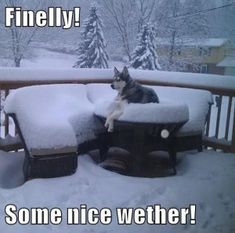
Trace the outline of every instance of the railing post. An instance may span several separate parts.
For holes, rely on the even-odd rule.
[[[231,150],[229,150],[233,153],[235,153],[235,107],[234,105],[234,110],[233,123],[232,138]]]
[[[1,139],[2,131],[2,89],[0,85],[0,137]]]
[[[4,112],[5,118],[5,138],[9,133],[9,118]],[[5,100],[9,93],[9,89],[6,89],[5,91],[5,95],[4,100]]]

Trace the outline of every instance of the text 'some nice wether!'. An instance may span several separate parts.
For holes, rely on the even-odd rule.
[[[196,205],[189,205],[188,207],[180,208],[165,208],[160,205],[150,205],[145,207],[133,208],[118,208],[114,211],[108,208],[99,209],[94,207],[90,208],[85,204],[81,204],[79,208],[68,208],[64,211],[57,207],[52,209],[44,208],[17,208],[15,204],[10,204],[5,207],[5,220],[6,224],[11,225],[19,224],[24,225],[30,224],[31,225],[49,225],[47,224],[60,225],[63,221],[70,225],[88,225],[86,224],[94,225],[98,224],[109,225],[113,221],[119,225],[129,225],[133,224],[140,225],[146,224],[153,225],[164,225],[168,224],[175,225],[180,224],[184,225],[187,224],[196,225]]]
[[[32,10],[24,10],[20,7],[6,7],[5,10],[5,26],[8,27],[13,27],[11,26],[20,27],[61,27],[64,29],[68,29],[72,27],[79,27],[80,25],[80,7],[74,7],[73,10],[64,10],[60,7],[50,7],[46,10],[48,11],[40,10],[36,11]]]

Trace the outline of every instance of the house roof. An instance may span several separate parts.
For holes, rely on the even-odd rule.
[[[216,65],[219,67],[235,67],[235,56],[230,56],[232,57],[227,57],[219,63]]]
[[[181,45],[192,47],[220,47],[227,43],[228,41],[228,39],[222,38],[190,38],[186,37],[188,38],[180,38],[176,39],[176,45],[178,45],[183,46]],[[167,46],[171,44],[171,39],[169,38],[158,38],[156,39],[157,45]]]

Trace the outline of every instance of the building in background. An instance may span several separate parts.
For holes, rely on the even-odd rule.
[[[159,57],[163,60],[169,59],[169,54],[173,54],[173,59],[179,63],[185,64],[183,71],[192,72],[208,73],[212,74],[231,75],[235,75],[235,48],[231,47],[231,44],[229,40],[221,38],[195,39],[193,38],[184,38],[176,39],[173,44],[168,38],[157,38],[157,46]]]
[[[224,59],[219,63],[218,64],[217,66],[219,67],[223,67],[224,69],[224,74],[227,75],[231,75],[235,76],[235,47],[233,46],[231,46],[227,48],[226,55]]]

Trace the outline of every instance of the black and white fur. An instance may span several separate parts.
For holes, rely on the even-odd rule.
[[[114,71],[114,79],[111,85],[112,88],[118,91],[118,94],[114,101],[114,109],[108,116],[106,120],[105,127],[108,128],[108,131],[111,132],[113,131],[113,124],[115,119],[119,119],[119,117],[123,114],[124,110],[126,104],[133,103],[159,103],[159,99],[157,95],[153,89],[145,87],[139,84],[130,77],[127,67],[124,67],[122,72],[119,72],[115,66]]]

